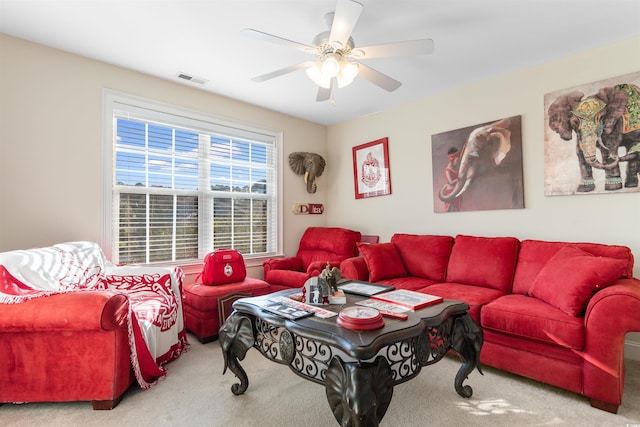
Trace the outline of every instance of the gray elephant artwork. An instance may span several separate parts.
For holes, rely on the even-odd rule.
[[[434,212],[444,212],[524,208],[522,161],[521,116],[515,116],[438,134],[432,135],[433,184],[434,199]]]
[[[640,188],[638,184],[640,169],[640,72],[626,75],[555,92],[545,95],[545,195],[555,195],[638,192]]]
[[[324,158],[318,154],[309,152],[294,152],[289,155],[289,164],[294,173],[298,175],[304,175],[304,180],[308,194],[317,192],[317,178],[322,175],[323,172],[326,165]]]

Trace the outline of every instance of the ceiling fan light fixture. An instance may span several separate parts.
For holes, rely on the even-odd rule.
[[[342,58],[338,54],[332,53],[333,54],[328,54],[325,58],[322,63],[322,71],[324,75],[330,78],[336,77],[340,71],[341,67],[340,66],[341,61],[342,63]]]
[[[337,77],[338,83],[338,87],[341,88],[348,85],[353,82],[353,81],[358,74],[359,68],[357,64],[343,60],[340,67],[340,72]]]
[[[324,75],[322,67],[322,62],[317,61],[313,66],[309,67],[306,71],[307,76],[316,84],[321,87],[326,88],[330,88],[330,80],[331,80],[328,76]]]
[[[306,70],[307,76],[317,85],[324,88],[330,88],[331,80],[334,76],[337,80],[338,87],[341,88],[346,86],[353,82],[359,71],[358,64],[341,59],[337,65],[338,72],[335,74],[325,72],[325,66],[326,60],[317,62]]]

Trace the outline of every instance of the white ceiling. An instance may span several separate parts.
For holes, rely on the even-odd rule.
[[[335,93],[335,105],[315,101],[317,89],[302,70],[260,83],[251,82],[252,77],[314,58],[297,50],[242,36],[240,30],[251,28],[310,45],[314,37],[327,28],[324,16],[335,9],[336,0],[199,0],[74,0],[0,0],[0,32],[264,107],[322,124],[330,125],[386,109],[455,88],[640,35],[640,0],[361,0],[364,10],[352,34],[356,47],[421,38],[433,38],[436,51],[430,55],[364,60],[366,64],[402,82],[400,89],[390,93],[361,78]],[[200,85],[176,78],[180,72],[208,80]]]

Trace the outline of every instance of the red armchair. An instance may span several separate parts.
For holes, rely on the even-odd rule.
[[[264,274],[264,280],[269,283],[273,291],[302,287],[309,278],[319,275],[328,262],[333,266],[339,266],[341,261],[358,255],[357,243],[361,240],[361,232],[335,227],[309,227],[304,233],[300,241],[299,248],[296,256],[277,259],[271,259],[263,262]]]

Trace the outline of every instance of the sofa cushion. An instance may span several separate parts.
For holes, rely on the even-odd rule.
[[[401,258],[393,243],[363,244],[358,243],[358,246],[361,253],[366,262],[369,272],[369,281],[376,282],[381,280],[408,276]]]
[[[482,308],[480,323],[482,328],[529,340],[577,350],[581,350],[584,345],[584,332],[583,319],[567,315],[560,310],[541,300],[523,295],[511,294],[497,299]]]
[[[401,289],[408,290],[417,291],[428,286],[435,284],[436,282],[432,280],[418,277],[408,276],[404,276],[406,277],[401,277],[381,280],[377,283],[393,287],[397,289]]]
[[[617,279],[623,276],[628,264],[623,260],[607,257],[597,257],[573,245],[567,245],[556,253],[539,273],[529,291],[530,295],[549,303],[571,316],[578,316],[583,314],[590,298],[600,289],[610,285]]]
[[[496,289],[506,293],[510,293],[518,253],[519,245],[518,239],[511,237],[477,237],[458,235],[455,240],[449,261],[446,281],[486,287]]]
[[[542,269],[553,256],[561,249],[569,243],[565,242],[557,242],[534,240],[523,240],[520,245],[518,260],[513,285],[512,293],[524,294],[529,292],[529,289]],[[573,245],[596,256],[615,258],[625,260],[628,265],[624,276],[633,277],[633,271],[634,259],[631,250],[625,246],[600,244],[596,243],[570,243]]]
[[[504,292],[490,288],[456,283],[438,283],[419,290],[420,292],[440,296],[447,299],[461,300],[467,303],[470,307],[467,313],[480,325],[480,316],[481,308],[486,304],[498,298],[504,296]]]
[[[424,278],[440,282],[444,282],[446,277],[447,266],[453,243],[453,237],[449,236],[429,235],[399,234],[394,234],[391,239],[401,257],[405,268],[409,276]]]
[[[313,261],[335,261],[339,262],[347,258],[359,255],[355,244],[361,240],[361,233],[357,231],[336,227],[308,227],[301,238],[297,255],[302,261],[304,271]]]
[[[184,305],[193,307],[202,312],[218,311],[218,299],[229,294],[241,292],[251,293],[253,295],[263,295],[270,292],[270,287],[268,283],[262,280],[250,277],[246,277],[243,281],[216,286],[209,286],[196,283],[190,284],[184,286]]]

